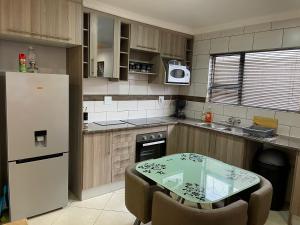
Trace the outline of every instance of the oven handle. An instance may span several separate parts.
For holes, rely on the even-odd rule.
[[[143,147],[156,145],[165,143],[165,140],[161,140],[161,141],[152,142],[146,143],[143,144]]]

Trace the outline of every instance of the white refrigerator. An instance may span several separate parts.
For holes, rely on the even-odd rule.
[[[68,166],[69,144],[69,79],[68,75],[55,74],[38,74],[11,72],[0,73],[1,91],[1,98],[5,108],[1,126],[4,126],[5,132],[1,133],[6,136],[4,144],[6,151],[5,155],[7,164],[7,181],[9,188],[9,196],[10,216],[11,220],[31,217],[37,215],[66,206],[68,201]]]

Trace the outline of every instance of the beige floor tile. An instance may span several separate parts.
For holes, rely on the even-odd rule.
[[[62,214],[53,224],[54,225],[93,225],[98,217],[101,215],[102,211],[100,210],[90,209],[74,207],[65,208]]]
[[[282,213],[281,212],[271,211],[269,215],[269,217],[266,224],[264,225],[286,225],[287,223],[287,222],[284,217]]]
[[[114,193],[110,193],[102,195],[101,196],[86,200],[82,201],[73,201],[71,205],[76,207],[80,207],[94,209],[104,209],[104,208],[108,202],[111,198],[113,194]]]
[[[134,223],[135,219],[135,217],[129,213],[124,212],[108,211],[103,211],[103,212],[98,218],[95,224],[96,225],[131,225]]]
[[[35,217],[32,218],[28,220],[29,225],[52,225],[62,214],[64,210],[65,209],[61,209],[59,210],[58,210],[51,212]]]
[[[108,202],[104,209],[105,210],[110,210],[124,212],[128,212],[128,211],[125,205],[125,192],[124,188],[113,193],[112,197],[111,198]]]

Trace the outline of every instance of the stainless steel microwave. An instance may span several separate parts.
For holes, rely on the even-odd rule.
[[[190,71],[187,66],[181,65],[181,63],[177,61],[173,60],[172,60],[168,62],[166,66],[166,83],[169,84],[185,85],[189,85],[190,84],[191,76]]]

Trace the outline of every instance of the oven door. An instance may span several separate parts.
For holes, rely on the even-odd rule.
[[[154,159],[159,158],[166,155],[166,139],[162,139],[158,140],[145,142],[137,142],[136,147],[136,162],[139,162],[151,159]]]
[[[168,70],[167,83],[174,83],[185,84],[189,84],[190,82],[190,72],[185,66],[175,65],[171,65],[170,63]]]

